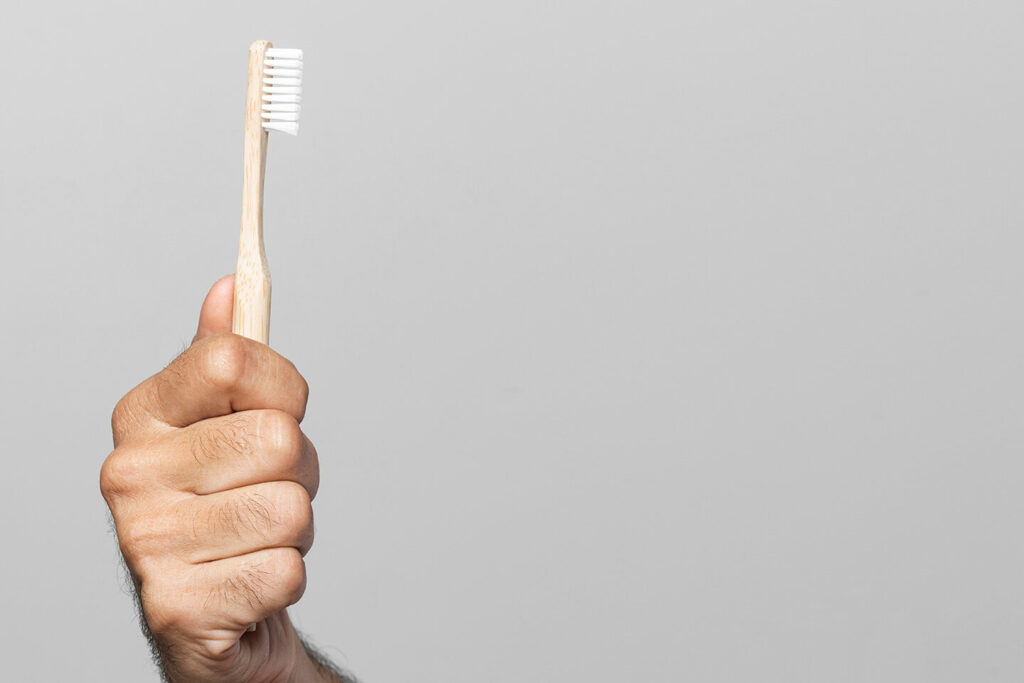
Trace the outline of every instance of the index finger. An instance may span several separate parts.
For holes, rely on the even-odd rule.
[[[300,421],[304,415],[309,386],[292,363],[263,344],[234,334],[221,333],[197,341],[163,370],[146,380],[122,398],[115,409],[112,421],[115,443],[140,433],[147,434],[170,427],[183,427],[208,418],[217,417],[244,410],[271,409],[283,411]]]

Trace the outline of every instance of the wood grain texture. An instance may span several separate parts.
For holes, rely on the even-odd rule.
[[[267,344],[269,339],[271,280],[263,243],[263,194],[268,134],[263,128],[261,116],[264,54],[271,45],[270,41],[256,41],[249,48],[248,74],[244,142],[243,181],[243,197],[238,257],[235,276],[232,332]]]

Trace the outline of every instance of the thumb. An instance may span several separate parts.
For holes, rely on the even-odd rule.
[[[233,273],[221,278],[212,286],[203,303],[200,315],[198,327],[193,343],[205,337],[218,333],[232,331],[232,318],[234,279]]]

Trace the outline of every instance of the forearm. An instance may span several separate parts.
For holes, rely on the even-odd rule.
[[[293,658],[292,665],[287,673],[282,672],[282,676],[279,680],[283,683],[359,683],[357,678],[334,664],[321,652],[312,645],[295,630],[285,612],[280,615],[286,641],[292,642]],[[183,678],[171,671],[171,663],[168,659],[168,652],[153,641],[143,620],[143,627],[151,641],[158,664],[162,671],[163,679],[169,683],[174,683],[180,680],[188,680],[187,676]]]

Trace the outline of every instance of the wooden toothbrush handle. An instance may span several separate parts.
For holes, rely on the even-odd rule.
[[[272,44],[267,41],[256,41],[250,46],[249,53],[244,142],[243,187],[243,198],[238,256],[235,275],[232,332],[266,344],[269,339],[271,281],[264,248],[262,219],[264,178],[266,161],[268,134],[263,128],[261,119],[264,53]]]

